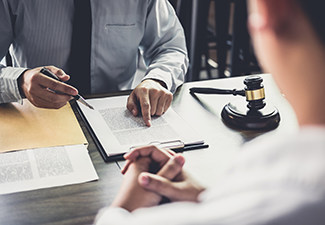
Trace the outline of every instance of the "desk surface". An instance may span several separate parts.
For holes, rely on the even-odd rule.
[[[123,162],[104,163],[83,123],[79,118],[80,124],[89,142],[89,152],[99,177],[98,181],[60,187],[43,189],[0,196],[0,224],[61,224],[91,224],[100,208],[110,205],[118,191],[122,178],[119,167],[123,165]],[[240,89],[244,88],[243,77],[232,78],[186,83],[175,93],[172,108],[209,143],[210,147],[206,149],[189,151],[184,153],[186,160],[185,168],[198,180],[207,186],[212,185],[224,168],[239,150],[242,144],[259,136],[267,132],[232,129],[223,123],[220,114],[223,106],[230,101],[241,97],[218,95],[199,95],[195,98],[189,94],[189,87],[211,87],[231,89],[235,88]],[[278,128],[267,133],[272,136],[282,135],[294,132],[298,129],[296,117],[292,109],[280,92],[270,75],[263,74],[264,83],[267,101],[277,107],[280,113],[281,121]]]

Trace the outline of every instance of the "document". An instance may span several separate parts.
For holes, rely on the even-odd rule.
[[[85,145],[80,145],[62,146],[45,148],[33,149],[18,151],[3,153],[0,154],[0,194],[5,194],[32,190],[81,183],[96,180],[98,180],[98,176],[93,165]]]
[[[81,104],[79,106],[93,132],[102,146],[108,157],[127,152],[134,146],[147,145],[151,143],[163,142],[180,140],[186,144],[195,143],[204,143],[203,139],[170,107],[167,112],[160,117],[156,116],[152,117],[152,127],[147,127],[144,122],[142,116],[133,116],[131,112],[126,108],[127,96],[120,96],[118,97],[114,97],[91,99],[86,100],[96,109],[94,110],[90,110]]]
[[[44,109],[38,108],[33,105],[26,99],[24,99],[23,104],[13,103],[0,104],[0,153],[10,151],[37,148],[83,144],[88,144],[86,139],[70,105],[68,104],[58,110],[50,109]]]

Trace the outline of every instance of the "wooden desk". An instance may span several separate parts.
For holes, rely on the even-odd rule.
[[[118,191],[122,178],[118,164],[122,165],[124,162],[119,162],[105,163],[102,159],[88,133],[82,121],[79,121],[89,142],[89,152],[96,169],[99,176],[99,180],[94,182],[32,191],[5,195],[0,195],[0,224],[10,225],[15,224],[91,224],[99,209],[110,204]],[[198,100],[189,94],[189,87],[201,87],[235,88],[240,89],[244,87],[243,82],[243,77],[223,79],[186,83],[176,92],[172,106],[177,113],[198,132],[203,136],[210,146],[208,149],[190,151],[185,153],[186,162],[185,166],[193,175],[197,179],[207,186],[212,185],[227,164],[239,150],[242,144],[264,133],[263,132],[236,130],[230,128],[223,123],[221,119],[220,112],[224,105],[235,98],[241,97],[216,95],[198,95]],[[281,120],[279,127],[273,131],[267,132],[271,135],[281,135],[293,132],[298,129],[297,122],[293,110],[280,93],[273,80],[270,75],[263,75],[267,100],[279,109]]]

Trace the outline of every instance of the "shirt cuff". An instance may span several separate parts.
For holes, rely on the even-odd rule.
[[[0,82],[0,91],[1,89],[0,96],[0,103],[14,102],[18,102],[22,105],[23,100],[21,95],[20,94],[18,84],[18,79],[22,73],[28,69],[26,68],[20,68],[6,67],[1,70],[2,75],[1,78],[2,82]]]
[[[167,89],[173,93],[175,93],[176,90],[178,86],[180,86],[183,82],[182,80],[174,79],[173,75],[168,70],[168,72],[162,69],[157,68],[150,70],[144,77],[142,80],[142,81],[148,79],[153,79],[161,81],[165,83],[167,87]]]

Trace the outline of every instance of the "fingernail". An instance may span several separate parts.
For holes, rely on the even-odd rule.
[[[125,169],[125,165],[121,170],[121,173],[124,175],[126,171]]]
[[[146,175],[144,175],[142,176],[140,182],[141,180],[141,185],[146,186],[149,184],[150,180],[148,176]]]
[[[149,120],[148,119],[147,124],[149,127],[153,124],[151,124],[151,120]]]
[[[135,117],[136,115],[136,110],[134,109],[133,108],[132,113]]]
[[[180,165],[184,165],[185,161],[184,157],[180,156],[181,155],[176,155],[174,158],[176,162]]]
[[[121,169],[121,174],[125,175],[124,174],[124,168]]]
[[[75,90],[71,90],[71,95],[77,95],[79,93]]]

